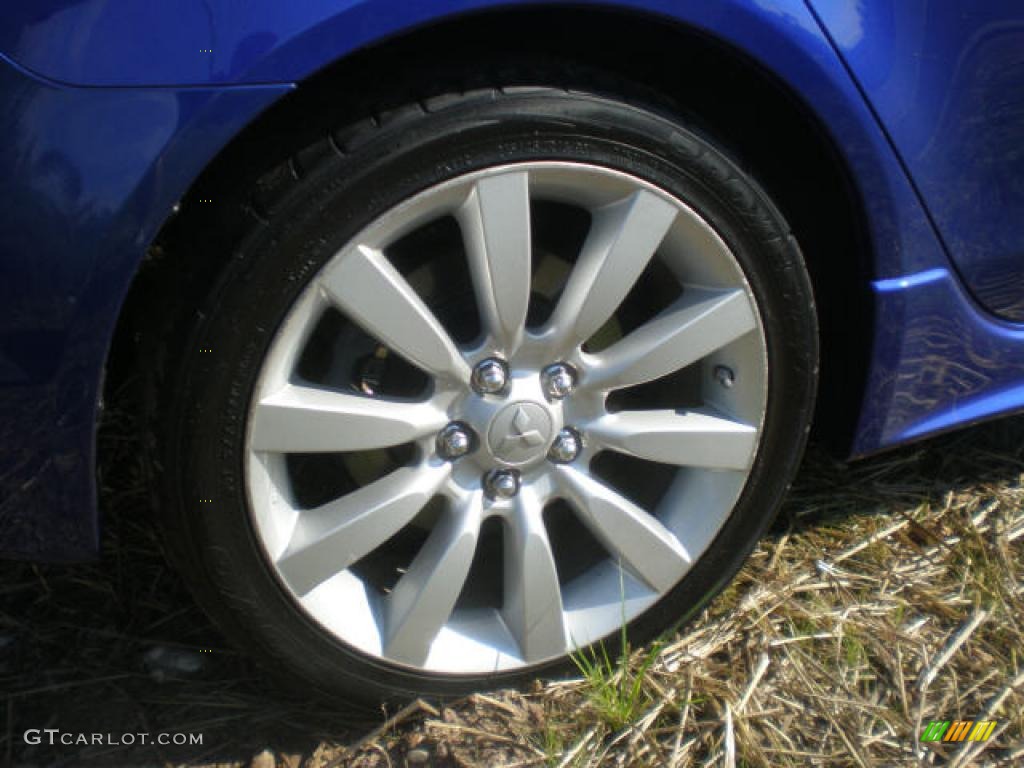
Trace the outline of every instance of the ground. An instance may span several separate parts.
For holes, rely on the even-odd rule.
[[[223,643],[161,559],[130,441],[102,479],[107,528],[101,562],[65,567],[0,562],[0,765],[232,766],[325,768],[329,766],[599,766],[1015,765],[1024,758],[1024,421],[1017,417],[846,465],[825,457],[813,446],[778,522],[732,585],[691,624],[652,647],[634,649],[629,660],[582,655],[578,679],[535,685],[529,692],[491,692],[438,708],[419,701],[399,712],[360,715],[283,691]],[[53,747],[25,744],[25,730],[47,728],[69,733],[202,733],[202,746],[121,746]],[[995,730],[987,742],[921,743],[918,739],[931,720],[995,720]],[[118,448],[117,419],[105,438]]]

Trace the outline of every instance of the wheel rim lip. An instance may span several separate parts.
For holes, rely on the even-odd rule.
[[[612,167],[574,161],[543,160],[501,164],[459,175],[413,195],[379,216],[326,260],[292,306],[272,340],[253,391],[245,441],[245,486],[250,516],[261,550],[277,581],[302,612],[335,639],[378,662],[419,673],[427,672],[449,677],[505,671],[521,671],[541,667],[568,654],[572,649],[537,660],[524,661],[498,649],[500,664],[472,669],[454,669],[447,666],[410,665],[377,652],[355,634],[342,631],[292,588],[277,566],[266,536],[267,516],[254,475],[262,475],[280,489],[283,478],[284,454],[272,457],[252,447],[252,410],[262,394],[279,387],[288,376],[327,303],[315,282],[355,243],[378,243],[381,249],[431,220],[454,212],[463,190],[486,177],[517,171],[561,176],[553,186],[544,187],[545,199],[580,204],[567,177],[582,173],[581,179],[599,177],[612,182],[608,188],[579,188],[590,208],[603,198],[614,199],[616,190],[643,189],[655,193],[710,230],[726,252],[755,317],[760,379],[760,407],[754,423],[756,433],[751,461],[708,540],[726,523],[759,454],[767,404],[768,381],[767,348],[759,305],[732,250],[704,217],[676,196],[646,180]],[[621,593],[616,614],[631,622],[664,596],[669,590],[654,594]],[[527,330],[522,348],[508,362],[510,380],[537,363],[538,337]],[[536,481],[536,472],[572,471],[570,467],[548,468],[544,457],[538,462],[532,458],[517,464],[499,461],[499,465],[524,471],[524,483]],[[571,637],[573,647],[581,647],[611,634],[618,629],[618,621],[609,623],[606,616],[603,624],[595,620],[596,633],[589,633],[580,643]],[[435,381],[434,397],[452,407],[462,394],[451,382]],[[461,350],[471,365],[490,356],[486,344],[474,350]],[[442,496],[463,493],[453,472],[440,489]],[[568,362],[580,368],[586,367],[591,356],[577,349]],[[590,462],[594,454],[586,442],[574,463]],[[571,413],[554,422],[549,437],[557,436],[560,427],[571,423]],[[703,555],[703,548],[690,562],[677,581],[681,581]],[[594,575],[594,583],[611,581],[608,568]],[[577,412],[595,408],[593,395],[583,406],[574,407]],[[429,197],[438,198],[435,208],[423,204]],[[621,584],[621,570],[612,566]],[[676,480],[688,469],[681,467]],[[430,441],[419,441],[421,449]]]

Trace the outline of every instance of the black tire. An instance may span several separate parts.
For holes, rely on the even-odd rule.
[[[565,660],[530,670],[479,676],[429,676],[382,663],[337,641],[298,609],[265,560],[249,519],[243,474],[245,428],[250,396],[271,336],[301,290],[337,248],[378,215],[405,198],[447,178],[491,165],[519,160],[574,159],[624,170],[667,190],[701,213],[733,250],[758,301],[767,340],[769,367],[768,405],[759,454],[737,506],[705,555],[679,584],[629,627],[630,640],[640,644],[691,616],[733,577],[772,519],[797,468],[811,419],[817,376],[817,327],[812,291],[799,248],[783,218],[759,185],[717,146],[674,116],[604,95],[540,87],[430,94],[386,114],[356,120],[311,145],[295,146],[292,160],[266,173],[243,197],[258,199],[258,212],[232,238],[231,258],[217,264],[215,281],[190,286],[195,299],[160,343],[156,377],[150,383],[155,419],[152,441],[160,474],[161,517],[168,549],[202,605],[223,630],[281,678],[304,690],[369,702],[404,700],[419,695],[449,697],[475,690],[515,685],[570,669]]]

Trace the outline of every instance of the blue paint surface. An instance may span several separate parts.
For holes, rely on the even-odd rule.
[[[981,2],[950,2],[946,0],[816,0],[812,3],[886,129],[921,194],[960,275],[979,302],[1009,320],[1024,321],[1024,5],[1018,0],[985,0]]]
[[[95,471],[95,434],[104,365],[123,297],[148,245],[176,201],[217,150],[248,121],[290,88],[286,85],[236,89],[85,89],[58,87],[34,80],[0,59],[0,244],[0,553],[69,560],[94,554],[98,540]]]

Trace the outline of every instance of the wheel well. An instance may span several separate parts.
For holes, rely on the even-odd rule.
[[[233,227],[219,202],[278,168],[282,173],[300,173],[288,159],[288,152],[305,139],[312,143],[340,121],[365,115],[384,120],[389,111],[418,98],[437,79],[469,89],[496,85],[535,84],[539,77],[570,88],[597,89],[677,113],[728,150],[763,185],[789,221],[805,255],[813,281],[822,333],[821,384],[814,431],[843,456],[851,444],[866,379],[871,337],[870,255],[864,215],[848,172],[829,136],[810,110],[785,85],[740,52],[700,32],[658,17],[616,10],[537,8],[484,12],[421,28],[350,56],[310,77],[233,140],[201,175],[157,239],[154,252],[170,254],[173,262],[189,253],[229,253]],[[132,317],[149,313],[145,273],[169,259],[150,259],[132,285],[114,342],[107,381],[118,381],[117,362],[135,341]],[[215,276],[210,259],[191,259],[189,268]],[[650,52],[672,51],[672,67],[665,67],[666,56]]]

